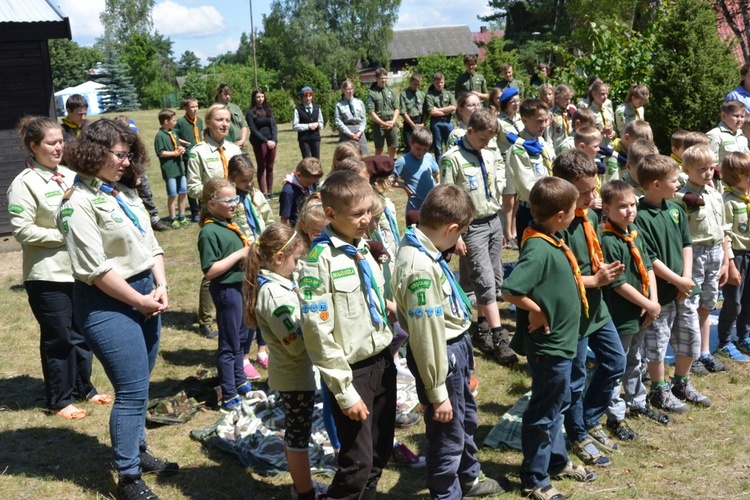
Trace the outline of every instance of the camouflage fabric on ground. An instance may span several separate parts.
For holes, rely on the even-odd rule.
[[[181,391],[177,395],[170,397],[155,399],[150,401],[146,417],[147,422],[162,424],[180,424],[188,422],[202,407],[194,398],[189,398],[185,391]]]

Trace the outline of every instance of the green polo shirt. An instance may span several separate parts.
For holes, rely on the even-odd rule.
[[[651,205],[644,199],[640,199],[638,206],[638,213],[635,220],[635,225],[644,240],[646,248],[652,261],[659,260],[675,273],[681,276],[683,271],[684,263],[682,251],[684,247],[692,246],[687,217],[680,205],[672,201],[664,200],[660,206]],[[676,292],[676,287],[665,280],[657,276],[657,286],[659,302],[662,306],[669,305],[675,300]]]
[[[572,360],[576,355],[579,337],[578,333],[581,314],[581,304],[578,288],[570,265],[562,248],[554,246],[541,238],[529,238],[522,246],[518,261],[515,268],[503,283],[502,292],[514,296],[527,296],[540,306],[547,316],[551,332],[547,335],[542,329],[532,332],[528,331],[529,323],[527,311],[517,308],[517,328],[510,345],[516,352],[530,356],[556,356]],[[557,233],[553,236],[559,239],[563,236]]]
[[[227,222],[215,219],[211,217],[212,222],[205,224],[201,230],[198,239],[198,246],[201,262],[201,268],[204,273],[208,271],[214,263],[227,257],[234,252],[243,248],[243,242],[239,236],[233,231],[227,228]],[[243,279],[242,260],[240,260],[226,272],[213,280],[223,284],[232,284],[241,283]]]
[[[430,116],[430,120],[443,121],[445,117],[433,117],[429,115],[430,111],[435,108],[439,108],[456,105],[456,99],[453,93],[446,89],[438,92],[434,87],[430,87],[425,99],[425,115]],[[453,113],[447,116],[452,117]]]
[[[409,87],[400,93],[399,100],[401,113],[405,114],[412,118],[413,120],[422,117],[426,94],[420,90],[412,91]]]
[[[159,157],[164,152],[172,152],[176,150],[167,131],[160,129],[155,136],[154,143],[155,152],[159,158],[160,166],[163,179],[179,178],[185,175],[181,156],[177,156]],[[178,140],[176,135],[173,135],[176,141]]]
[[[636,263],[631,254],[628,243],[616,235],[610,232],[603,232],[600,239],[603,253],[606,262],[613,262],[620,261],[624,266],[624,270],[619,277],[604,289],[604,298],[610,312],[614,325],[620,335],[632,335],[638,333],[640,326],[641,308],[615,291],[616,287],[628,284],[640,292],[642,288],[641,277]],[[635,238],[635,243],[641,255],[645,268],[651,270],[652,264],[644,244],[644,239],[639,235]],[[622,234],[622,230],[615,225],[614,229]],[[634,227],[630,226],[629,233]]]
[[[191,146],[185,146],[188,151],[196,144],[202,141],[203,127],[203,123],[202,118],[196,117],[197,120],[196,125],[198,129],[199,137],[195,137],[193,125],[188,122],[184,116],[177,120],[177,123],[173,131],[179,139],[189,142]]]
[[[586,288],[586,293],[589,306],[589,317],[581,315],[579,335],[582,339],[597,331],[612,319],[603,298],[601,288],[595,288]],[[594,274],[584,232],[583,218],[575,217],[567,229],[562,232],[563,237],[575,256],[577,260],[582,276],[593,276]],[[596,212],[589,210],[588,215],[590,221],[598,235],[598,218]]]
[[[462,92],[473,91],[483,94],[488,94],[486,78],[480,73],[476,72],[472,75],[465,72],[456,79],[455,86],[455,94],[457,95]]]
[[[394,89],[390,86],[386,86],[382,88],[378,87],[377,83],[373,83],[368,92],[366,106],[366,110],[368,114],[375,112],[379,118],[386,121],[391,119],[397,109],[399,109],[398,97]]]

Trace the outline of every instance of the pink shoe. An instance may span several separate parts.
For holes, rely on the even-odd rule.
[[[261,357],[259,354],[256,358],[256,363],[257,363],[265,369],[267,370],[269,365],[269,358],[267,354],[265,357]]]
[[[255,381],[260,380],[261,376],[259,372],[255,368],[252,364],[248,362],[244,366],[244,372],[248,380]]]

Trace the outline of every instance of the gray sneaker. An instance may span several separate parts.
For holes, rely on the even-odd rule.
[[[672,386],[671,391],[674,396],[680,400],[683,400],[699,406],[710,407],[712,403],[708,397],[698,392],[691,384],[689,378],[681,381],[676,377],[672,377]]]
[[[689,406],[678,399],[672,392],[669,383],[661,386],[653,387],[647,396],[647,400],[652,407],[670,412],[681,414],[689,411],[690,410]]]
[[[705,368],[712,373],[721,372],[730,370],[730,367],[723,363],[721,361],[711,354],[706,354],[708,355],[701,356],[700,360]]]

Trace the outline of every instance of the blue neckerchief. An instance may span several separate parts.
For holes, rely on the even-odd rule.
[[[257,213],[251,199],[250,191],[244,193],[243,200],[243,204],[245,208],[247,222],[252,231],[255,238],[257,238],[259,233],[260,226],[260,222]]]
[[[607,168],[602,159],[601,156],[597,155],[596,159],[595,157],[595,162],[597,166],[598,172],[599,175],[603,175],[607,172]]]
[[[544,149],[541,143],[537,140],[526,140],[523,142],[523,146],[527,153],[531,156],[537,156],[543,153]],[[511,144],[515,144],[519,137],[518,135],[511,133],[507,133],[506,137]]]
[[[386,205],[384,211],[384,213],[387,219],[391,229],[392,234],[394,238],[394,241],[398,242],[401,238],[401,235],[399,233],[397,223],[395,218],[393,214]]]
[[[485,193],[487,201],[492,201],[492,194],[490,186],[488,175],[483,158],[481,152],[473,149],[464,141],[464,137],[456,141],[456,145],[460,148],[476,156],[480,163],[480,167],[483,178]]]
[[[615,152],[613,148],[599,145],[599,153],[604,156],[609,157],[613,156]],[[624,166],[627,162],[627,156],[622,153],[618,152],[617,157],[618,164],[622,165]]]
[[[122,210],[133,223],[140,232],[141,234],[145,234],[146,232],[141,225],[139,220],[135,214],[130,209],[130,208],[121,195],[120,191],[107,184],[102,182],[99,187],[100,190],[106,194],[112,195],[115,199]],[[83,179],[78,176],[75,177],[75,182],[79,182],[84,183]]]
[[[362,280],[365,286],[369,311],[373,321],[378,324],[383,324],[382,316],[380,311],[385,311],[385,306],[373,274],[371,267],[363,255],[359,253],[353,245],[348,244],[337,248],[339,248],[355,260],[362,275]],[[332,245],[332,241],[325,231],[311,243],[313,247],[318,244],[327,244]]]
[[[442,269],[451,287],[451,308],[454,314],[458,316],[459,312],[463,315],[464,321],[469,321],[470,301],[456,280],[454,275],[449,266],[442,253],[439,252],[435,255],[431,255],[425,247],[421,244],[411,228],[406,228],[404,235],[404,239],[406,243],[422,252],[438,263]]]
[[[257,276],[257,281],[258,289],[260,290],[261,287],[270,282],[271,282],[271,280],[262,276],[259,273]]]

